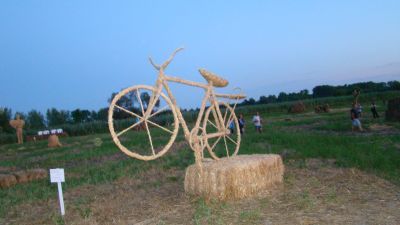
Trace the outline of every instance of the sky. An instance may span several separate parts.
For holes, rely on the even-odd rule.
[[[32,109],[43,111],[49,108],[72,110],[77,108],[95,110],[108,106],[107,100],[113,92],[138,84],[154,85],[158,72],[149,64],[148,57],[152,56],[157,63],[162,63],[177,47],[184,47],[167,69],[165,73],[194,81],[205,82],[197,70],[203,67],[230,81],[229,87],[217,88],[216,92],[229,93],[239,86],[247,96],[258,99],[260,95],[277,94],[282,91],[293,92],[323,84],[335,85],[365,81],[381,81],[400,80],[400,1],[306,1],[254,1],[222,1],[218,0],[202,1],[88,1],[77,0],[61,1],[29,0],[21,1],[5,0],[0,2],[0,107],[8,107],[15,111],[27,112]],[[182,108],[199,107],[203,90],[172,83],[171,88]]]

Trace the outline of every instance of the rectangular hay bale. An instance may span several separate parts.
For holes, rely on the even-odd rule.
[[[281,157],[275,154],[257,154],[253,155],[240,155],[228,158],[223,158],[219,160],[204,162],[202,174],[196,164],[192,165],[187,168],[184,182],[185,192],[189,194],[202,196],[208,199],[216,199],[220,200],[235,199],[240,199],[254,195],[261,192],[266,191],[283,181],[284,166]]]

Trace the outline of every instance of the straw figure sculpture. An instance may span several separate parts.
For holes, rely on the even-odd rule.
[[[360,89],[355,89],[352,94],[353,94],[353,104],[358,105],[359,101],[358,102],[360,94]]]
[[[24,120],[21,119],[19,115],[17,115],[15,120],[11,120],[9,125],[15,129],[16,129],[17,142],[18,144],[22,144],[23,142],[23,128],[25,124]]]
[[[252,196],[272,188],[279,184],[283,181],[284,166],[280,155],[270,154],[265,155],[241,155],[229,158],[224,158],[218,161],[212,161],[204,162],[202,176],[198,176],[199,172],[197,167],[194,165],[189,166],[186,171],[184,186],[186,192],[192,195],[199,195],[209,199],[223,200],[236,199],[240,199]]]
[[[188,167],[186,171],[185,182],[185,191],[190,194],[200,195],[221,200],[226,199],[237,199],[247,197],[263,191],[276,184],[282,182],[284,169],[281,157],[277,155],[267,155],[237,156],[240,147],[241,137],[238,120],[234,110],[239,99],[243,99],[247,96],[240,94],[228,94],[216,93],[215,88],[225,87],[229,84],[227,80],[214,73],[200,68],[199,72],[208,83],[203,83],[186,80],[165,73],[165,70],[181,47],[174,52],[164,64],[157,64],[149,57],[150,64],[158,71],[158,76],[154,86],[140,85],[132,86],[122,90],[112,99],[108,112],[108,124],[112,139],[121,151],[131,157],[145,161],[157,159],[165,154],[172,146],[178,134],[179,126],[183,131],[183,135],[195,155],[195,164]],[[169,82],[177,83],[203,89],[204,93],[196,119],[190,129],[169,86]],[[129,130],[144,126],[143,132],[147,134],[148,146],[141,146],[140,151],[125,144],[123,135],[127,134]],[[135,118],[133,124],[125,128],[119,128],[114,117],[114,112],[124,112]],[[119,100],[130,95],[136,95],[140,113],[124,107],[118,104]],[[168,111],[173,121],[167,125],[159,124],[149,119],[164,111]],[[160,146],[155,147],[153,143],[155,132],[150,132],[151,129],[159,129],[168,140]],[[149,100],[144,105],[140,93],[151,93]],[[156,103],[161,99],[165,104],[161,110],[155,110]],[[209,161],[204,161],[204,151],[208,151],[213,160]],[[218,153],[218,144],[225,150]],[[235,100],[234,104],[230,103],[227,99]]]
[[[61,147],[62,145],[59,140],[58,136],[54,134],[52,135],[50,135],[48,139],[48,147]]]

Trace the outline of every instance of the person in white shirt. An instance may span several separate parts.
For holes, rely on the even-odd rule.
[[[257,112],[255,116],[253,118],[253,120],[252,120],[255,126],[257,132],[262,133],[262,120],[259,114],[259,112]]]

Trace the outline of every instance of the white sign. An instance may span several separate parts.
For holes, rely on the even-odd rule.
[[[60,206],[61,214],[63,217],[65,214],[64,203],[63,198],[62,187],[61,182],[65,182],[64,169],[58,168],[56,169],[50,169],[50,179],[51,183],[57,183],[58,189],[58,193]]]
[[[64,182],[65,182],[64,169],[56,168],[58,169],[50,169],[50,179],[51,183]]]

